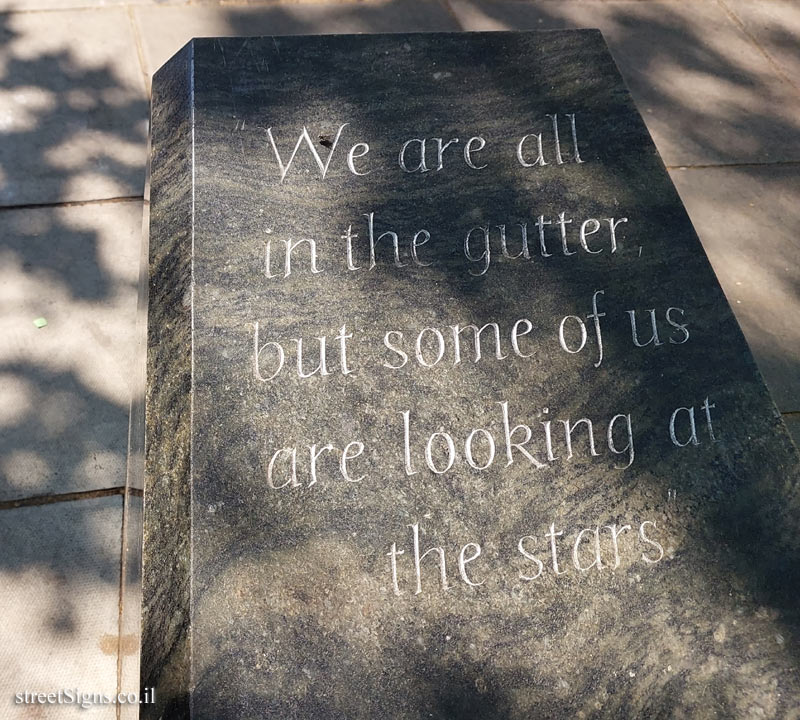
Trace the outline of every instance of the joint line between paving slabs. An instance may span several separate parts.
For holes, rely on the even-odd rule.
[[[122,6],[114,5],[99,6],[91,4],[78,4],[73,6],[29,8],[9,8],[0,11],[0,17],[14,15],[51,14],[62,12],[71,12],[75,11],[80,12],[101,12],[119,9]]]
[[[761,167],[780,166],[800,166],[800,160],[786,160],[784,161],[758,161],[744,162],[722,163],[694,164],[669,165],[665,166],[668,171],[687,169],[713,169],[718,168],[722,169],[735,168]]]
[[[135,196],[121,196],[110,198],[64,201],[19,204],[13,205],[6,205],[0,206],[0,212],[17,210],[38,209],[69,207],[74,207],[98,204],[107,204],[133,202],[142,202],[144,199],[143,195],[137,195]]]
[[[800,85],[796,84],[782,69],[774,60],[767,50],[765,50],[754,35],[749,31],[744,23],[733,10],[729,8],[724,0],[717,0],[718,3],[731,20],[761,53],[766,59],[772,68],[780,77],[791,85],[795,90],[800,91]]]
[[[40,506],[64,502],[69,502],[106,497],[117,495],[124,495],[125,490],[124,486],[95,490],[37,496],[6,501],[0,501],[0,510],[14,509],[24,507]]]
[[[129,22],[134,39],[136,50],[144,85],[145,93],[149,99],[151,95],[151,85],[145,60],[144,52],[139,25],[136,19],[133,7],[129,5],[126,6]]]

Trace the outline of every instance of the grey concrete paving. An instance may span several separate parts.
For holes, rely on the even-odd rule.
[[[124,581],[120,603],[120,636],[119,687],[121,692],[138,692],[140,679],[139,647],[141,603],[141,555],[143,508],[143,501],[141,497],[129,494],[126,498],[125,519],[123,534],[123,565]],[[125,707],[118,720],[134,720],[138,715],[137,708]]]
[[[142,202],[135,201],[0,211],[0,333],[5,339],[0,349],[0,502],[33,496],[94,490],[124,485],[138,280],[140,256]],[[44,328],[35,328],[33,321],[42,316],[48,321]]]
[[[800,35],[800,4],[793,0],[721,0],[722,5],[749,36],[765,53],[781,74],[796,87],[800,89],[800,49],[798,42]]]
[[[674,2],[600,2],[564,0],[560,2],[497,2],[490,0],[451,0],[451,5],[465,30],[552,29],[579,27],[600,27],[667,166],[800,160],[800,94],[775,69],[768,59],[717,2],[678,0]]]
[[[232,6],[210,3],[199,6],[143,6],[135,8],[133,12],[142,40],[146,72],[149,76],[192,37],[215,36],[281,35],[374,32],[454,31],[460,28],[453,17],[442,5],[432,2],[416,2],[412,0],[392,0],[366,3],[327,3],[271,4],[267,6]]]
[[[122,510],[122,496],[116,496],[0,511],[0,605],[3,609],[3,622],[0,626],[0,717],[69,720],[91,717],[100,720],[113,720],[116,716],[115,707],[107,706],[84,709],[73,704],[57,705],[16,705],[16,693],[77,689],[86,693],[109,693],[116,688],[119,611],[118,607]]]
[[[185,4],[190,0],[0,0],[0,12],[25,12],[43,10],[85,9],[94,10],[110,7],[123,7],[132,5],[154,3],[162,4],[166,3],[179,4]]]
[[[796,230],[800,222],[800,6],[795,0],[538,0],[414,0],[222,2],[203,0],[0,0],[0,208],[0,236],[0,488],[0,604],[9,618],[0,631],[0,718],[71,717],[74,709],[52,708],[39,715],[1,704],[22,681],[50,691],[64,685],[105,692],[136,687],[137,571],[141,499],[129,495],[123,545],[121,497],[92,497],[99,489],[124,487],[129,395],[137,385],[135,313],[142,204],[97,202],[142,194],[149,75],[193,35],[227,35],[547,28],[600,26],[667,164],[790,430],[800,439],[800,255]],[[14,509],[14,503],[33,496],[87,493],[83,499]],[[76,713],[75,717],[111,718],[106,708]],[[49,325],[37,330],[31,321],[46,316]],[[119,594],[120,566],[125,569],[125,593]]]
[[[135,39],[125,8],[97,10],[75,10],[41,13],[19,13],[0,15],[0,130],[4,139],[0,146],[0,205],[26,205],[141,195],[144,176],[147,106],[144,81],[140,70]]]
[[[800,411],[800,297],[800,235],[796,230],[800,225],[800,166],[744,166],[672,170],[671,175],[695,226],[779,409],[784,412]]]

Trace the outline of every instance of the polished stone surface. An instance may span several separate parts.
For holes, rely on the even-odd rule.
[[[144,555],[143,686],[156,685],[159,703],[142,717],[245,718],[778,717],[798,706],[798,457],[665,169],[598,31],[195,40],[154,78]],[[406,172],[397,164],[401,146],[426,137],[428,172]],[[281,178],[304,125],[310,134]],[[327,374],[317,371],[322,336],[327,344]],[[552,114],[558,114],[561,157],[553,134]],[[652,309],[660,341],[649,343]],[[533,166],[540,133],[544,163]],[[482,251],[483,226],[490,235],[490,254]],[[377,248],[370,259],[369,214]],[[442,138],[441,171],[434,138]]]

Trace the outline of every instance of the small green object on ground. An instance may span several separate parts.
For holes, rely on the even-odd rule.
[[[33,324],[38,328],[42,328],[46,326],[48,324],[46,319],[44,317],[40,317],[35,319],[34,318]]]

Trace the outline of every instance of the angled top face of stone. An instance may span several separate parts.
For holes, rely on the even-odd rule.
[[[143,644],[143,686],[156,685],[157,705],[142,708],[146,718],[448,718],[780,716],[798,705],[798,459],[695,233],[598,31],[196,39],[163,67],[154,80]]]

